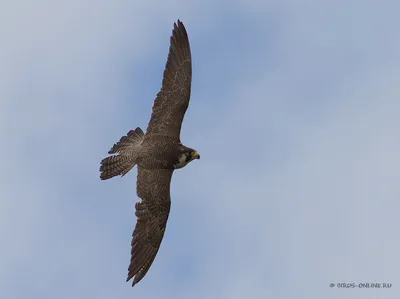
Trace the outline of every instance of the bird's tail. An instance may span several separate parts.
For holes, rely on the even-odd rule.
[[[111,154],[116,154],[106,158],[101,161],[100,173],[100,179],[105,180],[119,175],[123,176],[131,170],[135,166],[137,157],[137,153],[142,141],[144,137],[143,131],[139,127],[134,130],[129,131],[127,135],[122,137],[118,143],[116,143],[108,153]]]

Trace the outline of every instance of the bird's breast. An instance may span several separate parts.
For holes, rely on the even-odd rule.
[[[141,159],[138,165],[144,168],[149,169],[175,169],[174,165],[177,159],[173,151],[166,147],[150,147],[143,150]]]

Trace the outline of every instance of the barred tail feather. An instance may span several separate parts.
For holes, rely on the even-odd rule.
[[[116,154],[118,155],[113,155],[106,158],[101,161],[100,173],[100,178],[103,180],[109,179],[115,176],[119,175],[123,176],[131,170],[135,166],[136,162],[138,149],[139,149],[144,136],[143,131],[139,128],[137,128],[128,132],[127,136],[123,136],[118,143],[115,144],[109,152],[109,154]]]
[[[109,179],[115,176],[121,175],[122,176],[129,172],[134,166],[135,162],[129,160],[126,156],[117,155],[115,156],[111,156],[104,159],[101,162],[100,173],[101,171],[100,178],[103,180]]]

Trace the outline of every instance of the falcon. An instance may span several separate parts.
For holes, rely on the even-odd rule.
[[[118,175],[125,176],[136,164],[138,168],[137,183],[137,195],[141,199],[135,206],[137,222],[132,235],[130,264],[128,268],[127,282],[133,278],[132,286],[141,281],[148,271],[152,264],[160,247],[165,231],[171,205],[170,188],[172,175],[175,169],[182,168],[195,159],[201,159],[197,151],[182,144],[180,138],[180,133],[183,119],[189,104],[191,89],[192,69],[190,45],[187,32],[182,22],[178,20],[173,29],[166,66],[163,75],[162,86],[156,97],[152,110],[152,115],[145,134],[139,127],[130,131],[115,144],[107,154],[111,155],[101,161],[100,174],[101,180],[106,180]]]

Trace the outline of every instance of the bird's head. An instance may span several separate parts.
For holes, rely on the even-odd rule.
[[[200,159],[200,155],[199,154],[196,150],[183,146],[182,146],[179,151],[178,162],[179,163],[175,164],[175,168],[181,168],[185,166],[192,161],[196,159]]]

